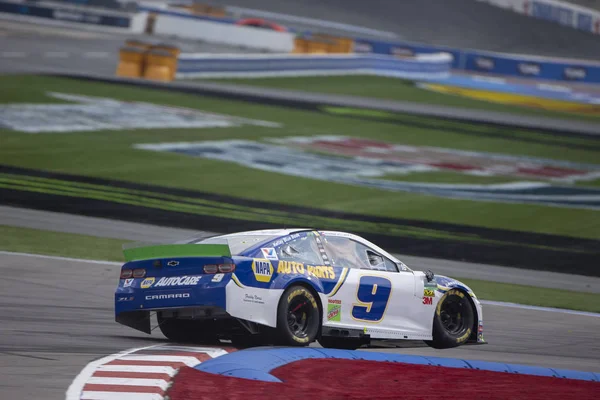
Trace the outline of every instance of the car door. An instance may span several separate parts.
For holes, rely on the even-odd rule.
[[[423,337],[424,331],[417,314],[421,299],[415,295],[415,277],[412,271],[399,268],[396,264],[369,247],[350,238],[328,236],[324,238],[326,251],[334,266],[348,268],[346,279],[338,291],[328,297],[326,326],[334,326],[355,329],[370,334],[372,338],[384,338],[419,339]]]

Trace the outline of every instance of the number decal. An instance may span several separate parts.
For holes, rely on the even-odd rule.
[[[358,289],[356,294],[358,303],[353,304],[352,315],[353,319],[371,322],[378,322],[382,320],[386,311],[388,303],[392,290],[392,285],[389,279],[379,276],[372,276],[366,275],[360,277]]]

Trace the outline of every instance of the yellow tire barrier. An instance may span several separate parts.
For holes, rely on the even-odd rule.
[[[329,53],[327,54],[346,54],[354,52],[353,51],[354,42],[352,38],[338,37],[322,34],[316,34],[309,39],[302,37],[298,37],[295,39],[293,53],[298,54],[306,53],[319,54]]]
[[[146,65],[144,71],[143,77],[150,80],[165,81],[165,82],[173,80],[176,67],[176,58],[170,53],[166,51],[156,50],[151,50],[146,53],[145,63]]]
[[[180,51],[177,47],[166,44],[152,44],[135,40],[128,40],[125,47],[120,50],[120,58],[116,73],[117,76],[132,78],[142,78],[163,81],[171,81],[175,79],[177,68],[177,62]]]
[[[144,69],[145,52],[141,49],[133,47],[126,47],[121,49],[120,50],[120,60],[117,68],[116,75],[121,77],[134,78],[138,78],[142,77]]]

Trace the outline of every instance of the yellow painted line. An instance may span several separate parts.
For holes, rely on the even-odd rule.
[[[474,99],[497,103],[515,105],[548,110],[591,115],[600,115],[600,105],[579,103],[561,100],[549,99],[527,95],[466,88],[436,84],[425,84],[422,86],[427,89],[441,93],[457,95]]]

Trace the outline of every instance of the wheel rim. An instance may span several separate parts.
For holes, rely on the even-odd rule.
[[[307,331],[311,316],[310,318],[311,305],[309,300],[304,297],[293,299],[291,303],[289,304],[287,318],[288,326],[292,334],[299,338],[308,337]]]
[[[464,333],[468,328],[466,319],[463,316],[468,312],[467,307],[470,307],[467,300],[457,296],[450,296],[443,302],[440,312],[440,317],[442,325],[447,332],[452,335],[459,335]]]

